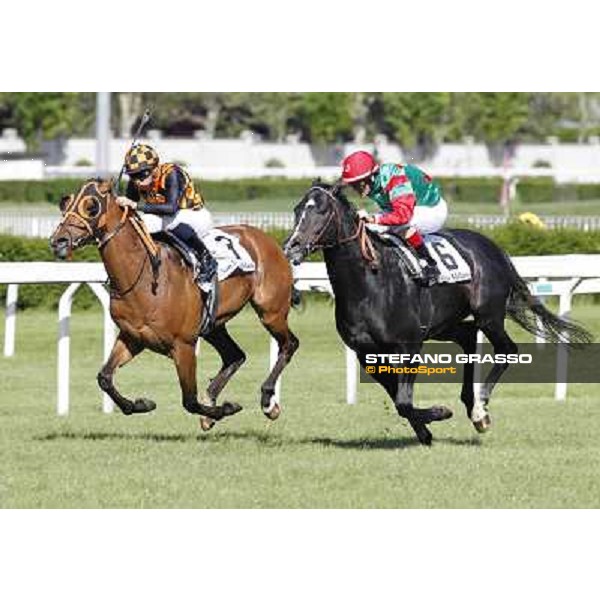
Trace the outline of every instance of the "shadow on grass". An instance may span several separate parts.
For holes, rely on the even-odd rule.
[[[382,438],[335,439],[327,437],[285,438],[278,434],[267,432],[252,431],[242,432],[220,432],[205,434],[181,434],[102,432],[55,432],[42,436],[34,437],[35,441],[47,442],[71,440],[76,441],[89,441],[93,442],[134,440],[158,443],[183,443],[198,442],[202,444],[214,444],[227,443],[231,441],[249,441],[267,447],[302,446],[318,446],[346,450],[386,451],[417,448],[422,445],[414,438],[392,438],[388,437]],[[479,447],[481,443],[480,438],[459,439],[449,438],[434,439],[433,446]]]

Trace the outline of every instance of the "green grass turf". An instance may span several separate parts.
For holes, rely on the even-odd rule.
[[[493,432],[479,438],[463,413],[457,385],[417,385],[417,405],[446,402],[455,412],[454,420],[431,426],[436,440],[432,448],[419,447],[408,424],[400,420],[382,391],[375,385],[360,385],[358,406],[345,405],[345,362],[341,344],[334,329],[332,304],[325,300],[310,302],[304,312],[293,314],[292,323],[301,340],[301,351],[283,376],[283,415],[277,423],[266,422],[258,407],[259,388],[268,364],[268,339],[251,311],[243,312],[230,328],[249,355],[249,361],[221,397],[241,402],[246,410],[204,435],[199,431],[197,419],[182,410],[173,366],[168,360],[147,353],[120,373],[117,382],[127,395],[146,395],[158,401],[158,411],[146,416],[102,415],[95,375],[101,363],[101,321],[99,311],[76,313],[72,321],[71,415],[63,419],[56,417],[56,313],[29,311],[17,315],[17,357],[0,361],[0,507],[73,508],[114,507],[282,508],[515,507],[600,507],[600,384],[570,386],[568,402],[560,404],[553,400],[553,384],[501,385],[492,399]],[[600,334],[600,306],[578,297],[573,315]],[[200,356],[200,383],[215,373],[219,360],[208,349]]]

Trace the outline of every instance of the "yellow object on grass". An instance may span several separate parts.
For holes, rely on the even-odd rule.
[[[529,225],[538,229],[545,229],[547,228],[545,224],[540,217],[535,214],[531,212],[521,213],[518,218],[520,222],[524,224]]]

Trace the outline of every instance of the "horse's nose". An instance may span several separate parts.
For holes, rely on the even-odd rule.
[[[299,265],[303,262],[305,254],[299,246],[289,249],[285,253],[286,257],[291,264],[295,266]]]
[[[56,239],[50,239],[50,247],[56,258],[63,260],[68,257],[69,247],[69,240],[66,238],[60,238]]]

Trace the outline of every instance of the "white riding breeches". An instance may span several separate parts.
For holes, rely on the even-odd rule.
[[[150,214],[143,214],[142,216],[150,234],[156,233],[160,231],[171,231],[179,225],[184,224],[192,228],[200,240],[203,236],[214,227],[211,213],[205,207],[199,210],[181,209],[174,215],[170,215],[166,216]]]
[[[432,207],[418,206],[415,208],[413,217],[410,223],[413,226],[422,234],[427,234],[436,233],[444,227],[448,216],[448,207],[445,200],[441,199],[437,205]]]

